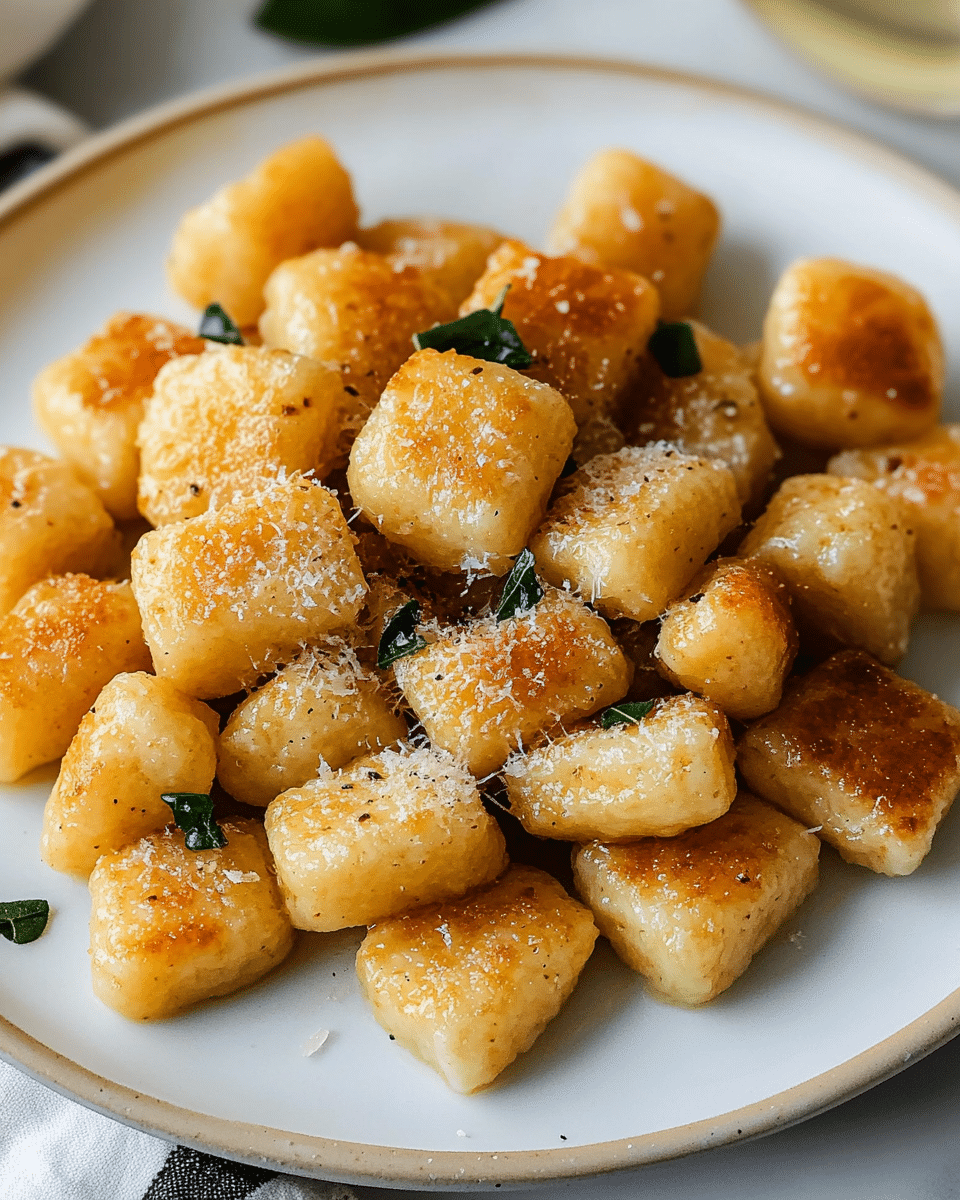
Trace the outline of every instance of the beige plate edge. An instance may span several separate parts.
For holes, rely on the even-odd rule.
[[[915,1021],[849,1061],[766,1100],[711,1119],[633,1138],[563,1149],[477,1154],[372,1146],[298,1134],[197,1113],[142,1094],[86,1070],[0,1017],[0,1057],[61,1094],[149,1134],[255,1165],[337,1182],[425,1189],[509,1187],[623,1170],[766,1134],[811,1117],[861,1093],[927,1055],[960,1032],[960,988]],[[371,75],[439,69],[517,67],[624,74],[691,88],[749,104],[804,129],[809,134],[896,177],[948,210],[960,223],[960,191],[894,151],[794,105],[706,77],[626,61],[565,55],[376,51],[305,62],[255,78],[210,89],[148,110],[79,145],[9,190],[0,198],[0,232],[64,185],[118,155],[198,117],[301,88]]]

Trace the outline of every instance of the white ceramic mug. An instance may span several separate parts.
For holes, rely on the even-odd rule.
[[[82,122],[56,105],[24,89],[3,85],[46,50],[90,0],[0,0],[0,155],[21,143],[38,143],[53,150],[63,150],[79,141],[88,131]]]

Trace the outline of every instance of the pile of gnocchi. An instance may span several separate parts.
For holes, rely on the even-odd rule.
[[[895,673],[918,607],[960,612],[960,426],[938,425],[945,367],[938,332],[924,299],[902,279],[832,258],[794,262],[776,285],[758,344],[738,347],[691,317],[721,221],[710,198],[625,149],[601,151],[579,171],[541,251],[495,230],[438,219],[394,219],[363,227],[349,175],[328,143],[315,136],[288,145],[184,216],[171,241],[171,285],[204,315],[199,335],[159,316],[120,313],[82,347],[44,369],[34,383],[34,414],[61,457],[7,447],[0,458],[0,780],[62,759],[44,814],[41,855],[49,867],[90,881],[92,988],[104,1003],[134,1021],[164,1018],[281,969],[297,935],[367,926],[356,960],[360,987],[381,1026],[462,1094],[489,1086],[562,1009],[601,934],[661,1001],[698,1006],[725,990],[817,884],[821,841],[858,868],[901,876],[918,868],[960,785],[960,712]],[[205,830],[189,823],[206,801]]]

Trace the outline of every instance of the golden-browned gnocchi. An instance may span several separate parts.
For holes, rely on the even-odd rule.
[[[175,233],[167,267],[174,291],[200,309],[213,302],[221,304],[240,327],[254,324],[264,308],[263,287],[273,269],[280,263],[321,246],[337,246],[355,234],[358,214],[349,176],[326,141],[317,137],[307,137],[281,148],[258,165],[248,177],[224,187],[202,205],[185,214]]]
[[[404,748],[365,757],[334,774],[329,772],[277,797],[266,809],[265,825],[285,901],[295,927],[323,932],[372,923],[413,907],[454,899],[500,875],[507,865],[504,838],[495,820],[486,812],[473,777],[441,750]]]
[[[910,621],[918,608],[919,592],[914,553],[915,534],[902,503],[860,480],[823,475],[802,475],[786,480],[739,548],[738,555],[767,564],[788,584],[798,622],[845,645],[860,647],[886,663],[896,664],[906,651]]]
[[[343,642],[309,648],[245,700],[232,713],[220,737],[218,778],[229,793],[247,804],[264,805],[291,788],[300,787],[316,777],[324,765],[335,771],[363,755],[391,746],[407,736],[407,726],[377,674],[363,667],[350,646]]]
[[[389,259],[348,244],[337,250],[321,250],[284,262],[272,273],[265,289],[267,305],[259,324],[266,346],[278,347],[337,366],[343,374],[344,402],[354,433],[377,402],[388,380],[410,355],[413,335],[454,317],[456,308],[445,289],[410,266],[397,271]]]
[[[78,479],[69,465],[34,451],[0,446],[0,615],[9,612],[27,589],[47,576],[77,572],[98,576],[112,574],[120,552],[120,537],[98,496]]]
[[[670,605],[663,617],[655,655],[663,674],[676,685],[707,697],[728,715],[744,721],[774,709],[780,701],[783,683],[792,666],[798,647],[798,638],[790,612],[789,592],[772,570],[755,560],[721,559],[709,565],[689,584],[685,595]]]
[[[628,617],[641,622],[657,617],[693,576],[726,534],[736,527],[741,516],[734,478],[724,463],[687,456],[665,442],[645,447],[627,447],[612,455],[598,455],[564,481],[558,495],[529,545],[545,578],[558,587],[571,586],[608,617]]]
[[[50,364],[39,375],[33,384],[33,408],[38,424],[84,483],[95,491],[110,514],[117,520],[136,519],[139,460],[136,439],[145,399],[151,394],[154,378],[162,366],[179,355],[202,353],[204,342],[179,325],[159,317],[119,312],[81,348]]]
[[[688,828],[714,820],[728,810],[736,793],[733,740],[724,714],[707,701],[688,695],[662,699],[640,722],[586,729],[559,736],[543,745],[509,759],[503,771],[512,814],[534,835],[580,842],[594,840],[621,842],[649,836],[672,836]]]
[[[142,537],[131,558],[132,584],[142,614],[144,631],[158,674],[188,694],[200,698],[222,697],[254,683],[259,676],[297,653],[303,644],[350,625],[360,611],[366,587],[345,519],[334,495],[311,480],[296,477],[197,517],[154,530]]]
[[[33,768],[63,755],[77,732],[82,719],[102,688],[118,673],[151,670],[151,659],[142,635],[140,617],[129,583],[100,582],[82,574],[50,577],[29,589],[0,623],[0,782],[14,781]]]
[[[514,866],[502,879],[458,901],[425,907],[376,924],[370,929],[356,959],[361,989],[380,1024],[403,1046],[436,1070],[454,1091],[469,1094],[487,1086],[521,1053],[529,1049],[569,997],[593,948],[597,930],[588,910],[570,897],[552,877],[533,867]]]
[[[923,606],[932,609],[960,610],[960,424],[937,427],[917,440],[865,450],[846,451],[829,460],[828,471],[835,475],[862,479],[903,503],[911,526],[916,532],[916,559]]]
[[[818,881],[819,841],[805,826],[755,797],[741,793],[726,815],[672,838],[648,838],[622,846],[593,842],[578,850],[573,868],[577,890],[591,908],[601,932],[628,965],[645,976],[651,991],[659,998],[683,1005],[700,1005],[718,996],[744,972],[755,954],[809,894]]]
[[[819,827],[820,836],[838,850],[843,858],[887,875],[906,875],[915,870],[930,849],[934,833],[960,787],[960,712],[912,682],[899,678],[860,651],[846,651],[832,657],[793,685],[777,710],[750,726],[738,745],[738,764],[750,788],[807,824]]]
[[[347,477],[354,502],[384,536],[409,550],[421,561],[445,571],[480,569],[503,575],[541,519],[551,490],[572,447],[576,424],[566,400],[552,388],[502,365],[455,353],[425,349],[414,354],[395,375],[353,446]]]
[[[51,868],[86,878],[102,854],[125,847],[170,823],[171,809],[161,798],[163,792],[208,793],[216,771],[217,716],[207,705],[186,697],[166,681],[144,673],[119,673],[103,688],[66,751],[57,780],[44,809],[41,856]]]
[[[551,253],[574,255],[599,266],[627,269],[651,279],[660,293],[663,319],[672,320],[692,313],[720,224],[718,211],[710,199],[659,167],[624,149],[610,149],[593,156],[578,173],[556,218],[547,242]]]
[[[219,849],[194,852],[185,847],[183,834],[176,828],[155,834],[101,857],[91,875],[91,967],[94,992],[103,1003],[132,1020],[166,1018],[202,1000],[230,994],[262,977],[286,957],[293,945],[293,929],[282,902],[263,829],[255,821],[241,820],[223,823],[227,844]]]
[[[712,200],[626,149],[597,153],[575,180],[543,253],[483,226],[427,218],[391,219],[361,230],[348,174],[324,140],[302,138],[185,216],[174,237],[169,277],[181,295],[208,310],[202,339],[161,318],[125,313],[37,378],[34,408],[65,460],[0,447],[0,781],[11,780],[67,750],[44,814],[41,855],[52,868],[90,878],[93,990],[118,1012],[137,1021],[162,1017],[254,982],[287,956],[297,928],[322,933],[370,925],[356,962],[361,987],[382,1026],[463,1094],[485,1087],[535,1040],[572,991],[600,929],[661,1000],[698,1006],[726,989],[817,882],[818,831],[848,859],[892,876],[916,869],[960,784],[960,713],[885,669],[903,653],[919,593],[916,550],[927,604],[960,610],[960,426],[935,429],[945,369],[936,325],[921,296],[895,277],[828,258],[793,264],[777,285],[760,343],[741,349],[690,318],[720,222]],[[575,885],[597,916],[564,891],[573,847]],[[261,806],[258,821],[223,819],[244,804]],[[321,956],[350,939],[314,938]],[[753,721],[735,749],[730,723]],[[509,864],[508,852],[554,872]]]
[[[779,280],[766,315],[758,379],[767,415],[775,431],[785,433],[803,444],[833,448],[862,447],[919,436],[938,421],[944,378],[944,357],[937,326],[922,296],[905,282],[887,273],[834,259],[812,259],[795,262]]]
[[[749,365],[743,359],[737,347],[697,322],[689,321],[701,363],[701,370],[695,374],[672,378],[666,375],[650,353],[641,359],[637,381],[631,389],[622,414],[622,422],[630,440],[638,444],[661,440],[676,444],[684,453],[723,460],[735,477],[740,504],[751,510],[761,503],[779,450],[770,432]]]
[[[420,652],[394,663],[395,678],[431,741],[465,763],[476,776],[483,776],[501,767],[510,753],[558,721],[575,721],[619,700],[627,690],[631,675],[630,665],[614,640],[605,621],[568,593],[549,588],[538,604],[523,615],[498,622],[494,615],[443,631]]]
[[[412,266],[446,291],[453,303],[459,305],[471,291],[474,283],[483,272],[488,255],[505,240],[502,234],[488,227],[433,218],[394,218],[382,221],[375,226],[361,229],[354,239],[362,249],[385,255],[397,271]]]
[[[254,492],[273,481],[301,472],[315,472],[321,478],[335,455],[343,388],[339,372],[321,363],[284,351],[245,346],[211,346],[203,355],[180,357],[160,370],[137,437],[142,457],[138,491],[139,510],[155,527],[193,517],[245,493]]]
[[[484,273],[476,282],[472,293],[460,307],[461,316],[482,308],[492,308],[505,287],[509,287],[501,315],[512,322],[534,361],[527,374],[554,387],[569,401],[579,426],[591,417],[613,413],[637,369],[637,364],[655,327],[661,309],[657,290],[646,279],[629,271],[591,266],[573,257],[553,258],[537,253],[519,241],[507,241],[491,254]]]

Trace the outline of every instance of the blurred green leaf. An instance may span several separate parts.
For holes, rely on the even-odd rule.
[[[491,0],[338,0],[266,0],[253,20],[260,28],[285,38],[306,43],[343,46],[367,44],[392,39],[447,20],[484,6]]]

